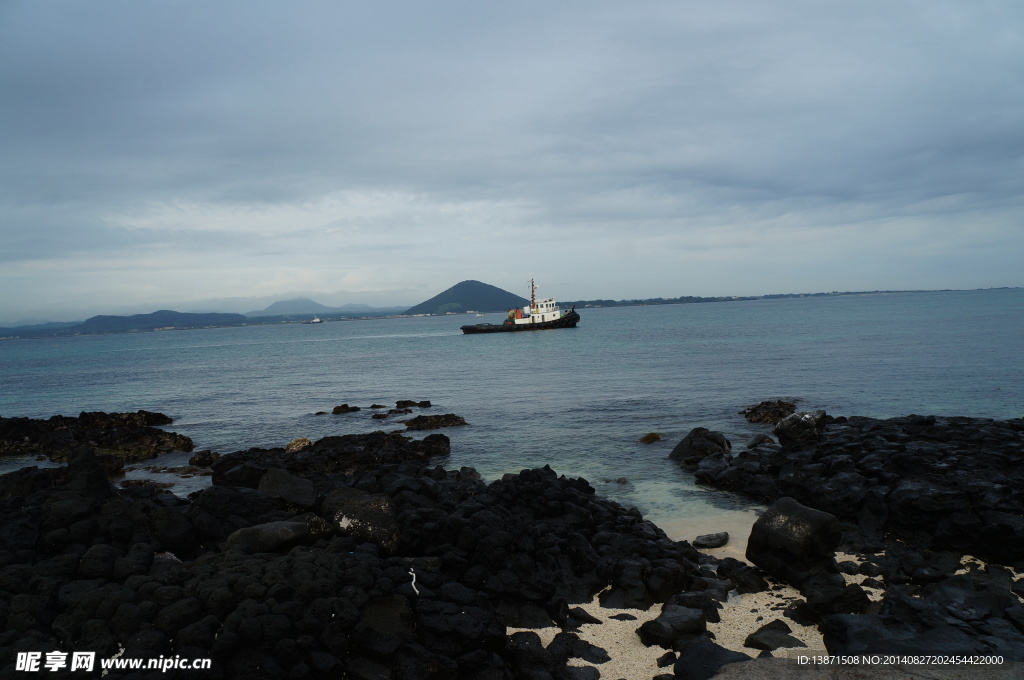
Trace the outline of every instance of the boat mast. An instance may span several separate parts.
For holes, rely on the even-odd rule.
[[[535,296],[535,288],[534,281],[531,277],[530,283],[531,291],[531,314],[535,311],[536,307]]]

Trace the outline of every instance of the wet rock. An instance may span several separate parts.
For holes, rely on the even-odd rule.
[[[443,434],[437,433],[425,436],[421,443],[426,456],[444,456],[450,454],[451,446],[449,437]]]
[[[360,411],[360,407],[356,406],[351,406],[346,403],[333,407],[332,414],[345,414]]]
[[[205,450],[195,452],[189,459],[189,465],[204,467],[210,467],[220,456],[220,454],[207,449]]]
[[[802,443],[816,441],[819,437],[825,424],[826,416],[824,409],[818,411],[793,413],[777,423],[773,430],[780,444],[787,445],[801,444]]]
[[[728,453],[731,449],[731,442],[720,433],[710,431],[705,428],[699,427],[691,430],[669,454],[671,460],[679,461],[682,466],[691,466],[695,465],[708,455]]]
[[[396,407],[400,409],[415,407],[426,408],[431,407],[431,402],[428,400],[415,401],[417,400],[400,400],[396,402]]]
[[[753,449],[759,446],[766,445],[771,445],[776,443],[774,439],[768,434],[763,433],[754,436],[747,442],[746,447],[748,449]]]
[[[727,544],[729,539],[729,532],[717,532],[719,533],[707,534],[699,536],[694,540],[692,544],[695,548],[702,549],[713,549],[721,547]]]
[[[438,429],[443,427],[462,426],[467,425],[466,421],[460,416],[453,414],[444,414],[442,415],[421,415],[406,421],[400,421],[410,430],[425,430]]]
[[[775,424],[794,413],[796,408],[795,404],[781,400],[768,400],[747,408],[740,412],[749,422],[756,423]]]
[[[661,440],[661,435],[655,432],[651,432],[641,437],[640,442],[644,444],[650,444]]]

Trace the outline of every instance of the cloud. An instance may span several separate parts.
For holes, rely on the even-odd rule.
[[[755,2],[426,3],[229,2],[205,6],[169,1],[150,3],[6,2],[0,12],[0,226],[1,277],[24,310],[98,298],[156,304],[247,295],[247,290],[396,291],[427,297],[465,277],[555,280],[566,297],[641,297],[674,294],[754,294],[773,290],[783,277],[799,290],[1019,285],[1018,267],[1003,264],[1006,252],[1022,254],[1019,222],[1024,154],[1024,47],[1014,33],[1024,9],[1015,2]],[[945,266],[952,250],[964,254],[955,267]],[[18,312],[5,300],[0,315]],[[87,281],[103,279],[102,294]]]

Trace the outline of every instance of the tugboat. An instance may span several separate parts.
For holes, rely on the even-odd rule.
[[[482,323],[462,326],[461,329],[464,334],[472,334],[552,329],[561,328],[574,328],[580,319],[579,315],[575,310],[575,306],[567,312],[560,310],[554,298],[536,299],[536,288],[532,278],[530,282],[530,306],[510,310],[505,321],[501,324]]]

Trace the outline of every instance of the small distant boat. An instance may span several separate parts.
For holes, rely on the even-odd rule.
[[[574,328],[580,320],[580,316],[575,310],[575,306],[569,311],[562,311],[558,306],[554,298],[536,299],[536,288],[532,278],[529,283],[531,296],[529,307],[520,308],[510,310],[505,321],[501,324],[482,323],[462,326],[461,329],[464,334],[472,334],[554,329],[559,328]]]
[[[312,320],[304,321],[300,322],[303,324],[319,324],[324,322],[320,319],[320,318],[315,316]]]

